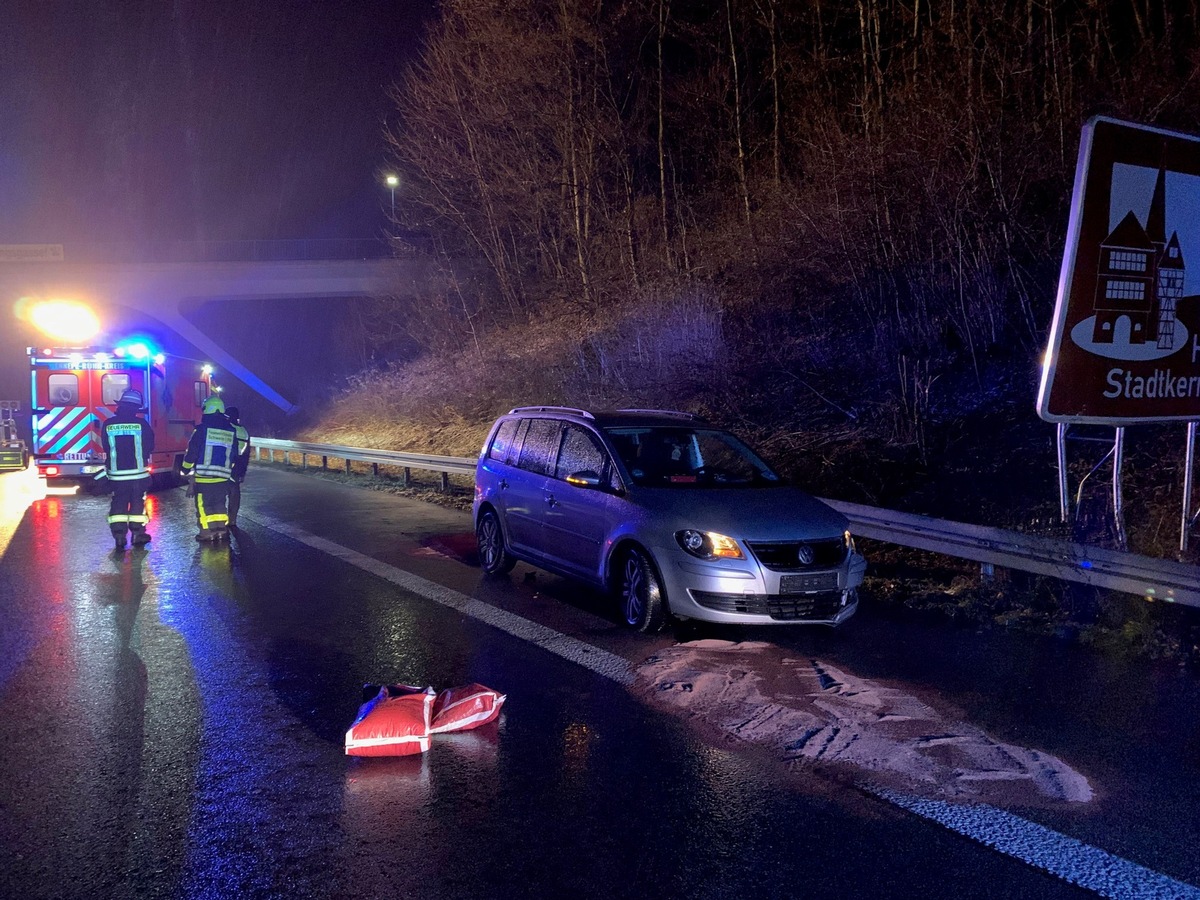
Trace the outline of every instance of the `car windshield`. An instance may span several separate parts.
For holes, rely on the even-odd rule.
[[[746,445],[729,433],[713,429],[671,425],[667,426],[611,426],[605,430],[635,485],[659,487],[725,487],[766,486],[783,483],[780,477]]]

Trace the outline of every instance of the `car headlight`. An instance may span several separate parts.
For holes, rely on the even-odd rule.
[[[744,555],[736,540],[730,537],[717,533],[689,529],[680,531],[675,534],[676,541],[684,551],[697,558],[705,560],[722,559],[745,559]]]

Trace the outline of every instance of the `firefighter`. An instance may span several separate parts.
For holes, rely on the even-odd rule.
[[[100,436],[102,447],[106,455],[104,474],[113,489],[108,521],[117,551],[125,549],[127,533],[131,533],[133,547],[140,547],[151,541],[151,535],[146,531],[145,494],[151,483],[150,462],[154,446],[154,431],[146,421],[138,417],[143,405],[143,396],[139,390],[127,389],[120,395],[115,413],[102,424]]]
[[[233,470],[233,478],[230,484],[229,507],[229,528],[237,528],[237,515],[240,507],[241,491],[241,485],[247,473],[251,449],[250,440],[247,429],[240,423],[240,410],[234,406],[227,406],[226,411],[226,416],[234,427],[236,438],[236,453]]]
[[[198,541],[215,541],[228,537],[229,518],[227,507],[236,454],[237,440],[234,428],[225,414],[225,406],[220,397],[213,395],[204,402],[202,419],[191,436],[182,467],[189,480],[188,496],[194,497],[199,528]]]

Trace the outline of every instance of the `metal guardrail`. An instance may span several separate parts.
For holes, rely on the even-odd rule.
[[[309,456],[321,457],[321,468],[328,468],[329,458],[342,460],[347,474],[351,472],[351,462],[371,463],[374,475],[378,478],[380,465],[401,469],[401,482],[406,486],[411,482],[411,468],[441,473],[441,490],[449,490],[449,474],[456,474],[474,476],[476,467],[476,458],[462,458],[348,447],[344,446],[260,438],[252,438],[252,447],[255,459],[261,460],[264,450],[269,454],[269,461],[275,462],[275,453],[280,453],[284,462],[290,463],[290,455],[300,455],[300,467],[307,468]]]
[[[824,498],[824,502],[848,517],[854,535],[996,566],[1190,606],[1200,607],[1200,566],[1085,545],[1064,540],[939,519]],[[410,468],[441,472],[443,490],[448,489],[448,474],[474,475],[476,459],[407,453],[255,438],[253,443],[256,453],[300,454],[302,467],[309,456],[320,456],[325,469],[330,458],[343,460],[349,473],[351,461],[371,463],[376,476],[380,465],[402,468],[406,485]]]
[[[1147,598],[1200,607],[1200,567],[1183,563],[1101,548],[1068,541],[985,526],[935,519],[929,517],[827,499],[827,503],[848,517],[855,535],[1002,567],[1054,577],[1062,580],[1139,595]]]

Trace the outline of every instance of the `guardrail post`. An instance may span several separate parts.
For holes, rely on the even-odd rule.
[[[301,453],[301,467],[303,471],[307,469],[307,453]]]
[[[372,463],[373,478],[379,478],[379,463]]]
[[[411,482],[411,471],[409,467],[404,467],[402,473],[402,486],[409,487]]]
[[[983,562],[980,567],[981,573],[981,582],[986,585],[991,583],[994,579],[995,575],[995,569],[993,563]]]
[[[352,475],[351,466],[351,460],[349,459],[344,460],[345,467],[345,471],[346,475]]]
[[[440,484],[442,492],[449,492],[449,474],[443,471],[440,475]]]

